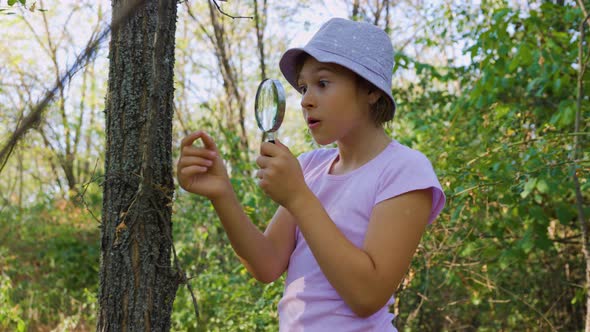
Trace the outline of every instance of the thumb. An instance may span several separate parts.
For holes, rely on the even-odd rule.
[[[274,138],[274,142],[276,146],[277,144],[277,146],[282,148],[287,147],[278,139],[280,138]]]
[[[275,138],[275,145],[276,145],[282,149],[284,149],[290,152],[290,151],[289,147],[285,145],[277,138]]]

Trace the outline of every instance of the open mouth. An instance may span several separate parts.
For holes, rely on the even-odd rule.
[[[313,118],[308,118],[307,121],[308,125],[310,128],[319,125],[320,122],[321,121]]]

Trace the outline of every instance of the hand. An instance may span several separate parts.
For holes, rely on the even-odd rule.
[[[181,143],[181,155],[177,164],[177,176],[179,184],[185,190],[208,198],[212,200],[220,197],[232,189],[227,171],[223,162],[219,155],[219,152],[213,140],[208,134],[203,131],[197,131],[185,137]],[[205,147],[196,147],[192,145],[196,139],[201,139]]]
[[[269,197],[282,206],[289,209],[295,198],[309,190],[304,180],[303,174],[299,163],[295,156],[291,153],[287,146],[283,145],[277,138],[275,144],[267,142],[262,143],[260,150],[261,155],[257,158],[256,163],[260,167],[256,175],[259,179],[258,183],[260,187]]]

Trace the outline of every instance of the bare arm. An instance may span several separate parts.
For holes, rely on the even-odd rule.
[[[308,244],[322,271],[331,284],[354,312],[361,317],[366,317],[374,313],[384,306],[393,293],[406,272],[426,226],[432,205],[432,190],[413,191],[381,202],[374,207],[369,223],[363,248],[358,248],[346,238],[331,219],[320,202],[307,185],[298,162],[285,145],[277,139],[275,144],[266,143],[261,146],[261,155],[256,161],[261,168],[258,173],[260,187],[274,200],[286,208],[293,216],[296,223]]]
[[[181,143],[181,155],[178,162],[177,169],[178,182],[183,189],[210,199],[219,217],[234,250],[242,262],[254,277],[263,282],[271,282],[277,279],[285,270],[294,246],[295,225],[291,214],[283,208],[279,208],[264,234],[251,221],[245,213],[235,194],[218,150],[212,138],[202,130],[186,136]],[[193,147],[193,142],[199,139],[203,141],[204,147]]]
[[[319,201],[311,192],[295,201],[288,209],[293,212],[301,231],[324,274],[343,299],[358,316],[369,317],[385,305],[401,281],[407,270],[427,224],[431,206],[431,190],[422,190],[408,193],[379,203],[374,209],[369,224],[363,248],[360,249],[351,243],[340,231],[326,212]]]
[[[232,190],[231,195],[212,201],[214,207],[227,234],[233,248],[243,264],[254,277],[261,282],[268,283],[272,282],[281,276],[288,266],[289,259],[294,247],[295,224],[291,215],[286,209],[279,207],[272,220],[263,234],[250,220],[244,212]]]

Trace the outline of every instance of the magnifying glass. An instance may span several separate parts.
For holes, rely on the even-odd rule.
[[[263,139],[274,144],[276,132],[282,124],[285,110],[285,93],[282,85],[277,79],[264,79],[258,87],[255,99],[255,114],[258,126],[263,133]]]

